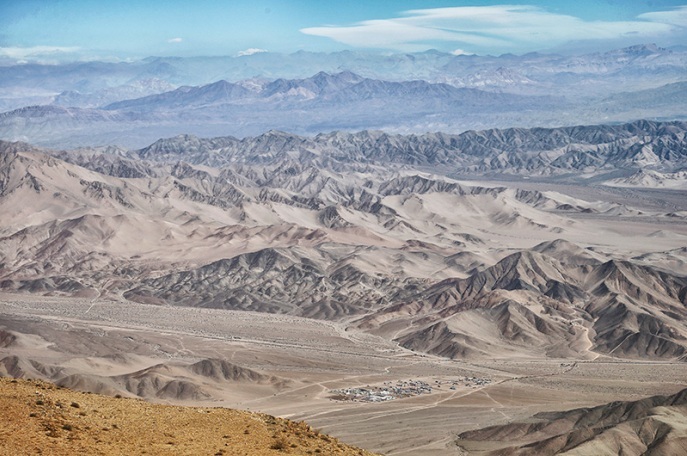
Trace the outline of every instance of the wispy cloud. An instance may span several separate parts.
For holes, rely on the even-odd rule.
[[[677,27],[687,24],[687,6],[668,12],[646,13],[631,21],[587,21],[574,16],[554,13],[535,6],[519,5],[497,5],[493,6],[422,9],[407,11],[394,18],[368,21],[343,26],[333,25],[300,29],[302,33],[329,38],[354,47],[387,48],[408,51],[421,50],[442,43],[471,52],[483,53],[498,50],[506,52],[535,50],[559,45],[576,40],[615,40],[627,37],[652,37],[672,33]]]
[[[183,42],[183,38],[177,37],[173,38],[171,38],[166,41],[169,43],[179,43]]]
[[[245,50],[237,52],[237,56],[247,56],[259,53],[263,53],[268,52],[267,50],[258,48],[250,48]]]
[[[70,54],[78,52],[81,48],[75,47],[45,46],[34,46],[32,47],[0,47],[0,56],[15,59],[31,59],[47,57],[54,57],[63,54]]]
[[[650,21],[674,25],[680,27],[687,28],[687,5],[678,7],[670,11],[665,11],[645,13],[638,16],[639,19]]]

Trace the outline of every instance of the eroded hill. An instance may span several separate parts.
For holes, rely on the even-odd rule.
[[[685,322],[687,210],[678,194],[649,206],[609,186],[603,200],[594,199],[599,187],[587,188],[585,181],[649,166],[669,172],[685,164],[685,124],[641,121],[625,125],[523,130],[493,130],[460,134],[392,135],[383,132],[333,133],[310,138],[274,131],[251,139],[182,137],[161,140],[141,150],[129,151],[114,148],[50,151],[19,143],[2,143],[0,171],[0,288],[4,291],[154,304],[254,311],[346,322],[400,343],[403,347],[450,358],[520,355],[592,359],[598,356],[683,360],[687,351]],[[456,173],[532,174],[531,178],[565,174],[564,180],[580,197],[547,189],[548,180],[533,188],[526,178],[509,185],[454,179]]]
[[[635,401],[618,401],[594,407],[577,409],[561,412],[545,412],[534,415],[530,420],[465,432],[459,435],[458,443],[472,449],[471,454],[486,454],[497,456],[539,454],[537,455],[636,454],[658,455],[683,454],[687,451],[687,389],[669,396],[655,396]],[[494,447],[505,447],[489,451],[479,447],[487,442]]]

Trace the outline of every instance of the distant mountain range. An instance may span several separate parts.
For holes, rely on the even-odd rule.
[[[490,92],[419,80],[396,82],[364,78],[350,72],[331,74],[321,72],[307,79],[241,82],[231,83],[224,80],[198,87],[183,86],[171,91],[108,104],[99,109],[66,107],[52,105],[27,107],[0,114],[0,137],[57,146],[107,144],[139,146],[169,134],[190,133],[207,136],[232,134],[237,136],[254,135],[272,129],[288,130],[303,134],[340,129],[357,130],[371,128],[401,131],[456,129],[447,125],[455,123],[473,127],[504,123],[496,120],[498,116],[512,119],[534,109],[536,115],[565,107],[569,104],[560,97]]]
[[[502,88],[509,85],[559,83],[576,79],[583,81],[593,75],[609,78],[600,90],[618,91],[616,75],[632,76],[642,79],[654,74],[656,86],[684,79],[684,69],[687,62],[687,52],[683,46],[668,50],[650,44],[639,45],[608,52],[579,55],[565,55],[531,53],[520,56],[505,54],[500,56],[454,55],[437,51],[386,55],[355,51],[344,51],[332,53],[316,53],[301,51],[292,54],[262,53],[237,57],[150,57],[139,61],[114,63],[104,62],[81,62],[53,65],[6,62],[1,65],[0,87],[3,99],[8,96],[8,88],[39,88],[45,93],[71,91],[86,93],[123,86],[155,86],[160,80],[175,85],[204,85],[220,80],[237,81],[261,78],[269,80],[306,78],[320,71],[331,73],[350,71],[367,78],[400,81],[418,79],[433,82],[453,81],[456,86],[478,87],[493,86]],[[627,80],[623,85],[630,88]]]
[[[466,130],[515,127],[552,127],[596,123],[624,122],[640,119],[670,120],[687,118],[687,52],[681,49],[667,50],[649,44],[603,53],[574,56],[543,54],[488,56],[455,56],[435,51],[387,56],[349,52],[314,54],[303,52],[287,55],[264,53],[241,57],[175,58],[151,58],[129,63],[90,62],[50,66],[30,64],[0,67],[0,112],[0,138],[58,147],[117,144],[127,147],[141,147],[161,137],[188,134],[203,136],[255,136],[273,128],[311,136],[324,131],[378,129],[401,133],[423,133],[429,131],[461,132]]]

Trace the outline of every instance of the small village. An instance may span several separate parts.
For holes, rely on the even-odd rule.
[[[384,402],[400,398],[412,397],[442,391],[452,391],[462,387],[465,388],[476,388],[490,384],[491,380],[487,378],[471,377],[463,377],[449,380],[434,380],[430,383],[420,380],[414,380],[410,379],[406,381],[400,380],[395,382],[391,381],[385,382],[381,385],[367,385],[364,387],[348,388],[331,390],[330,400],[340,401],[363,402]]]

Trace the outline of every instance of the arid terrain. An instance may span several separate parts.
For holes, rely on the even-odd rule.
[[[349,443],[386,454],[461,454],[465,441],[456,437],[462,432],[528,418],[535,413],[602,404],[614,400],[636,400],[651,394],[673,394],[684,388],[687,365],[683,362],[624,361],[610,358],[593,360],[537,359],[486,359],[469,362],[413,353],[393,343],[353,330],[345,331],[342,325],[302,318],[220,310],[166,307],[144,304],[124,303],[73,299],[4,295],[2,301],[2,325],[14,331],[3,333],[4,357],[0,373],[11,377],[46,378],[69,388],[127,397],[143,397],[152,402],[231,408],[262,412],[306,422]],[[333,389],[374,386],[399,381],[422,381],[432,386],[432,392],[380,402],[334,400]]]
[[[3,427],[0,431],[0,454],[7,455],[25,454],[94,454],[104,455],[129,454],[179,455],[206,454],[222,455],[333,454],[364,456],[372,453],[345,445],[303,423],[293,422],[268,415],[217,408],[197,408],[157,405],[138,400],[114,398],[71,391],[40,381],[0,379],[0,406]]]
[[[459,438],[464,448],[470,448],[477,453],[483,450],[502,455],[531,454],[556,454],[560,453],[582,455],[591,454],[683,454],[687,449],[687,440],[685,416],[687,409],[687,389],[676,394],[665,396],[655,396],[634,401],[618,401],[594,407],[576,409],[563,412],[543,412],[526,421],[516,422],[461,434]]]
[[[307,455],[468,456],[564,455],[593,456],[687,455],[687,1],[428,1],[124,1],[0,1],[0,456],[31,454]]]
[[[567,447],[547,442],[551,437],[594,446],[603,455],[619,452],[603,440],[627,442],[626,451],[682,447],[687,349],[687,202],[680,184],[687,155],[685,123],[640,121],[627,125],[471,132],[460,135],[390,135],[381,132],[333,133],[310,138],[273,131],[252,139],[173,137],[134,151],[111,147],[58,151],[23,144],[0,142],[0,376],[46,380],[67,388],[169,404],[235,408],[303,421],[352,445],[390,455],[517,452],[520,444],[562,451]],[[579,434],[572,423],[593,420],[583,412],[562,412],[583,407],[617,408],[617,401],[639,401],[653,395],[678,395],[670,399],[650,401],[607,423],[628,439],[614,439],[612,433]],[[650,168],[652,179],[636,178],[639,171]],[[627,427],[647,430],[630,435]]]

